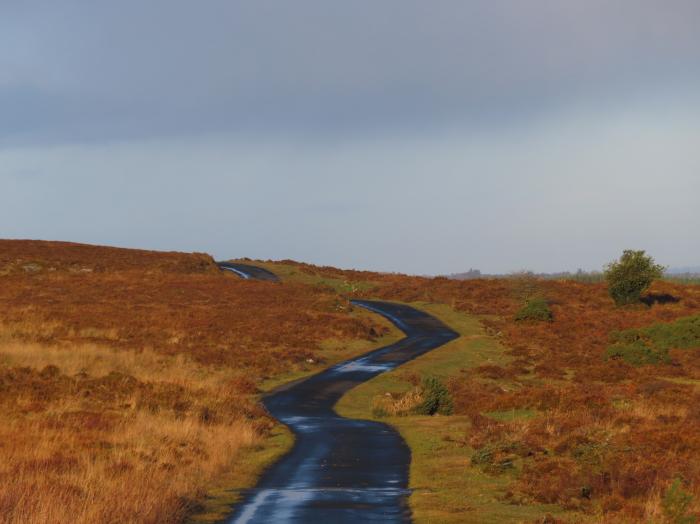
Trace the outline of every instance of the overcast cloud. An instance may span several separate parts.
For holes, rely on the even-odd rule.
[[[349,267],[425,273],[453,272],[476,267],[489,271],[597,268],[629,247],[647,249],[669,266],[700,264],[700,243],[693,241],[700,222],[700,4],[696,0],[465,1],[205,1],[40,2],[4,0],[0,8],[0,237],[59,239],[150,248],[208,251],[218,257],[294,258]]]

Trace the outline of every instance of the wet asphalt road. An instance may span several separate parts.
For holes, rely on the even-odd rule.
[[[268,281],[278,282],[279,278],[272,272],[260,267],[252,265],[227,262],[216,262],[220,269],[233,272],[244,279],[248,279]]]
[[[430,315],[407,306],[385,302],[356,300],[354,304],[385,316],[408,336],[396,343],[337,365],[310,378],[280,388],[263,399],[264,404],[273,416],[291,428],[296,437],[295,446],[262,476],[257,486],[248,492],[227,522],[232,523],[399,523],[411,522],[411,517],[407,502],[410,450],[397,432],[388,425],[372,421],[346,419],[336,414],[332,408],[343,394],[355,386],[458,337],[456,333]]]

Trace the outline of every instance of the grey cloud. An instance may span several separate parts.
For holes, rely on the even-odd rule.
[[[442,0],[438,2],[411,0],[332,2],[322,0],[232,2],[220,0],[195,3],[183,0],[127,2],[11,2],[0,8],[0,102],[0,111],[10,117],[0,120],[0,138],[3,142],[122,139],[222,132],[304,134],[388,132],[454,125],[481,125],[529,118],[578,100],[625,97],[640,91],[660,89],[691,91],[700,87],[700,4],[691,0],[639,0],[562,2],[551,0],[512,2]]]

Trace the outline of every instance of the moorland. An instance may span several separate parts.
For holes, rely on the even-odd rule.
[[[288,449],[292,437],[260,408],[259,395],[273,386],[316,371],[401,335],[379,316],[351,307],[351,297],[403,302],[428,311],[462,334],[459,339],[354,389],[339,402],[336,410],[349,416],[380,419],[397,427],[413,450],[410,503],[416,522],[695,522],[700,508],[700,285],[659,279],[638,303],[618,307],[610,297],[605,282],[544,278],[526,274],[468,280],[420,277],[319,267],[290,261],[253,261],[279,275],[282,283],[252,282],[221,273],[209,255],[164,253],[38,241],[0,241],[0,432],[0,520],[7,522],[175,522],[215,518],[225,487],[250,487],[262,468]],[[423,409],[436,384],[446,408],[430,414]]]

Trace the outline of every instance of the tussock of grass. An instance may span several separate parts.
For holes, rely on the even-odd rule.
[[[386,393],[382,395],[375,396],[371,401],[371,412],[374,417],[380,418],[390,416],[394,417],[399,416],[407,416],[412,414],[416,414],[424,403],[424,395],[422,389],[416,387],[402,394],[396,394]]]

